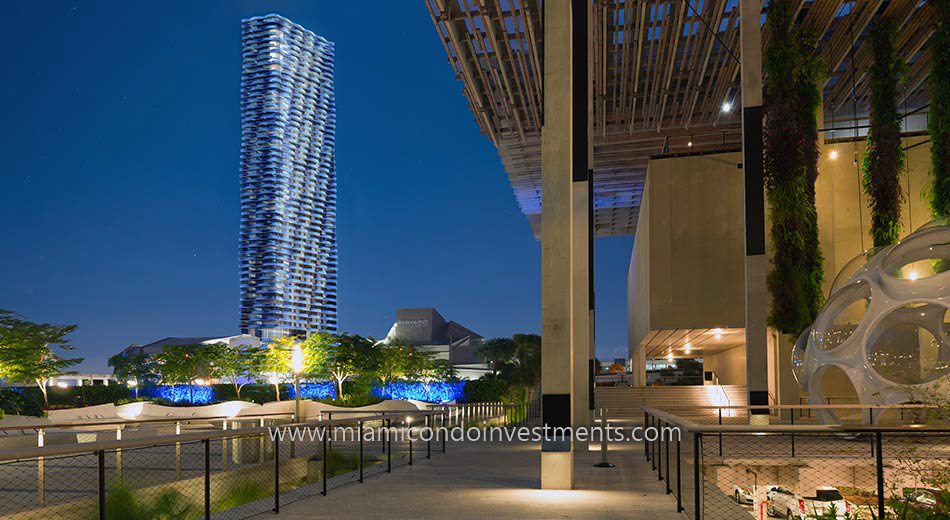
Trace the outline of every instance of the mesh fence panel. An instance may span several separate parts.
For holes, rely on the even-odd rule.
[[[99,519],[100,470],[106,518],[204,518],[206,509],[212,518],[226,520],[247,518],[274,510],[277,506],[322,493],[397,468],[426,459],[442,452],[442,442],[435,437],[430,441],[409,438],[410,428],[417,438],[423,425],[442,426],[441,412],[434,418],[388,415],[349,420],[333,426],[316,423],[293,434],[285,428],[276,439],[267,432],[241,432],[265,425],[281,427],[280,420],[230,420],[225,424],[176,422],[134,425],[117,432],[105,429],[96,433],[97,441],[157,439],[154,445],[58,457],[0,462],[0,498],[4,505],[0,519]],[[212,433],[217,437],[174,443],[175,434]],[[70,443],[78,442],[75,432]]]
[[[910,427],[900,431],[823,433],[756,432],[754,426],[747,432],[705,432],[700,435],[698,458],[694,446],[695,433],[683,429],[678,452],[676,443],[663,440],[645,443],[644,451],[655,474],[680,501],[689,518],[728,519],[776,517],[802,519],[880,519],[880,498],[884,503],[884,518],[950,518],[950,431],[915,431]],[[645,426],[662,427],[666,424],[647,414]],[[698,477],[700,505],[696,507],[696,481]],[[667,444],[671,450],[667,462]]]
[[[59,457],[50,457],[12,462],[0,463],[0,499],[3,505],[4,518],[17,518],[26,520],[56,518],[65,520],[98,518],[98,456],[94,454],[85,454]]]

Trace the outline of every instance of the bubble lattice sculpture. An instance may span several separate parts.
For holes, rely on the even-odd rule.
[[[860,405],[905,404],[919,394],[929,395],[935,392],[950,392],[950,226],[928,224],[898,243],[865,256],[862,267],[859,260],[849,262],[833,285],[831,295],[815,322],[797,340],[793,355],[794,374],[800,385],[809,395],[809,404],[819,405],[827,403],[825,379],[840,370],[853,387]],[[822,422],[840,422],[840,418],[833,410],[822,410],[817,414]],[[884,414],[864,411],[863,422],[879,422]]]

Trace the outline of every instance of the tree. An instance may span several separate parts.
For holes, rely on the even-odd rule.
[[[158,378],[155,369],[155,364],[153,359],[150,355],[139,352],[135,353],[122,353],[111,356],[108,360],[108,365],[113,368],[113,374],[117,380],[125,382],[130,381],[134,381],[136,385],[136,397],[138,394],[138,387],[143,385],[156,383]]]
[[[512,360],[515,355],[516,346],[514,341],[509,338],[494,338],[485,341],[477,347],[477,353],[488,366],[491,371],[493,378],[497,378],[497,374]]]
[[[324,364],[326,373],[336,381],[338,392],[338,399],[342,400],[345,398],[342,385],[347,380],[360,374],[369,374],[377,367],[377,353],[373,341],[358,335],[342,333],[334,336],[334,340],[322,345],[325,353]]]
[[[260,350],[246,345],[231,345],[224,342],[207,346],[211,359],[213,375],[229,380],[234,387],[237,399],[241,400],[241,389],[257,374],[254,360],[254,351]]]
[[[409,377],[423,384],[423,387],[427,396],[431,395],[431,384],[440,381],[449,381],[455,379],[455,372],[454,368],[448,360],[442,359],[437,359],[433,354],[417,351],[412,357],[412,361],[409,367]]]
[[[872,24],[869,37],[870,48],[873,61],[868,72],[871,95],[870,123],[867,135],[867,150],[863,159],[863,186],[870,199],[871,215],[871,234],[875,248],[894,244],[899,240],[901,228],[900,218],[903,195],[900,183],[900,173],[905,159],[900,136],[902,117],[898,111],[898,87],[906,77],[906,65],[896,50],[897,26],[895,21],[887,18],[878,18]]]
[[[414,346],[397,339],[393,339],[389,344],[384,344],[378,348],[378,365],[375,374],[380,383],[384,388],[389,384],[397,380],[406,378],[411,370],[414,358],[418,355]]]
[[[330,347],[337,339],[333,334],[326,332],[319,332],[313,334],[305,339],[300,345],[303,356],[303,362],[302,373],[312,376],[320,376],[326,374],[327,370],[327,358]]]
[[[76,330],[77,325],[54,325],[27,321],[17,314],[10,311],[0,310],[0,379],[17,382],[33,381],[39,387],[44,399],[44,407],[48,407],[48,385],[50,380],[57,376],[66,374],[65,369],[82,362],[82,358],[66,359],[57,354],[55,349],[68,350],[76,349],[68,341],[67,336]]]
[[[515,347],[515,354],[508,368],[503,369],[502,376],[513,383],[522,385],[533,391],[540,387],[541,375],[541,336],[536,334],[516,334],[512,337]]]
[[[274,385],[275,389],[276,400],[280,402],[279,385],[282,381],[287,380],[288,376],[292,378],[291,356],[293,347],[297,343],[297,339],[290,336],[286,336],[272,340],[268,345],[266,349],[262,349],[256,353],[256,358],[254,362],[260,374],[266,374],[270,383]]]
[[[201,344],[172,346],[164,346],[162,352],[155,356],[155,362],[163,383],[170,384],[174,387],[178,384],[189,384],[189,401],[194,402],[194,393],[193,386],[198,379],[209,379],[214,376],[214,361],[216,352],[213,346]]]

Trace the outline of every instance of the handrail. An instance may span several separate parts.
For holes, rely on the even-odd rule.
[[[195,422],[226,419],[224,420],[238,421],[248,419],[256,419],[279,416],[293,416],[294,412],[276,412],[272,413],[247,415],[238,415],[166,417],[145,419],[116,420],[88,422],[56,423],[10,426],[0,426],[0,431],[33,430],[68,429],[99,426],[128,425],[151,423],[157,423]]]
[[[12,426],[0,426],[0,432],[8,431],[27,430],[78,429],[91,427],[129,425],[144,424],[190,422],[199,422],[217,420],[240,421],[281,416],[286,417],[293,417],[295,412],[274,412],[268,413],[241,415],[235,415],[164,417],[141,419],[116,420],[37,424]],[[323,410],[319,413],[346,414],[402,414],[416,409],[398,410],[354,410]],[[455,407],[482,405],[505,405],[500,402],[479,402],[475,403],[441,404],[430,403],[428,408]]]
[[[686,410],[697,409],[707,410],[728,409],[775,409],[784,410],[815,409],[857,409],[861,410],[874,409],[935,409],[940,407],[938,405],[924,404],[875,405],[867,404],[843,404],[841,405],[744,405],[724,406],[710,405],[688,406],[679,407],[673,406],[668,407],[668,409]]]
[[[922,425],[886,426],[864,425],[844,425],[840,424],[830,425],[733,425],[701,424],[665,411],[647,406],[642,407],[645,414],[653,416],[672,426],[677,426],[688,431],[698,433],[777,434],[798,433],[844,433],[897,432],[905,433],[914,432],[925,432],[950,433],[950,425]]]
[[[0,461],[10,462],[41,457],[87,454],[99,451],[110,451],[118,449],[127,449],[202,441],[240,437],[248,437],[271,433],[273,427],[255,427],[245,429],[197,432],[177,434],[172,436],[166,435],[135,439],[102,441],[88,443],[52,445],[0,451]],[[355,418],[309,421],[281,425],[280,429],[310,427],[332,427],[351,424],[358,424],[363,419]],[[413,416],[438,416],[440,412],[420,410],[416,412],[401,412],[400,415]]]

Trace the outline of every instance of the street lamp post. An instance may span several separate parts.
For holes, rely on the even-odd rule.
[[[300,378],[300,374],[303,368],[303,354],[299,344],[294,344],[291,355],[292,367],[294,375],[295,399],[295,418],[297,422],[300,422],[301,413],[300,408],[300,390],[299,386]]]

